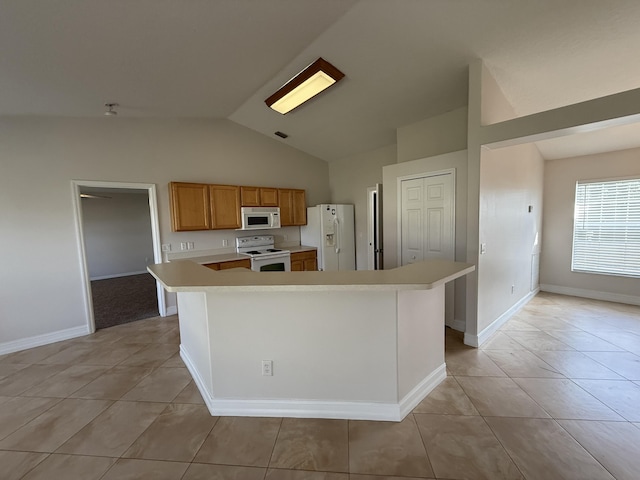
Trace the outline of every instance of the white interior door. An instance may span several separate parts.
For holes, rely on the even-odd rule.
[[[409,179],[401,181],[401,265],[417,262],[428,258],[455,259],[454,218],[454,186],[452,173],[441,174]]]

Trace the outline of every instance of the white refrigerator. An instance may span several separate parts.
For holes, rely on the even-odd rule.
[[[355,242],[354,205],[329,204],[324,204],[307,208],[307,225],[301,227],[301,244],[317,247],[318,269],[326,271],[347,270],[355,270]]]

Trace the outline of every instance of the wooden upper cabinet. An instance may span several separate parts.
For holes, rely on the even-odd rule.
[[[307,224],[307,214],[306,197],[305,190],[293,190],[293,215],[294,225],[301,226]]]
[[[240,187],[227,185],[208,185],[209,191],[211,218],[211,229],[235,229],[240,228],[241,224],[240,213]]]
[[[278,192],[278,188],[259,188],[260,194],[260,206],[273,206],[277,207],[279,205]]]
[[[240,186],[241,204],[243,206],[278,206],[278,189],[274,188]]]
[[[170,202],[172,222],[172,231],[179,231],[207,230],[211,228],[211,222],[209,201],[209,186],[205,184],[172,182],[170,184]]]
[[[304,190],[292,189],[278,189],[279,202],[281,222],[281,226],[295,226],[306,225],[306,196]]]

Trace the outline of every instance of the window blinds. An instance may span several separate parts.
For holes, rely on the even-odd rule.
[[[626,179],[614,181],[576,182],[575,214],[573,242],[572,271],[635,277],[640,277],[640,179]]]

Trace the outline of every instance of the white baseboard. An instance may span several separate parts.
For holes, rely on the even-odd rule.
[[[401,400],[399,405],[400,409],[400,418],[398,421],[402,420],[407,415],[434,389],[446,378],[446,364],[443,364],[426,377],[410,392]]]
[[[166,308],[166,316],[175,315],[179,312],[178,311],[177,306],[170,306]]]
[[[245,399],[222,399],[214,398],[205,388],[202,379],[196,370],[186,351],[180,346],[180,354],[203,398],[208,409],[213,416],[279,417],[342,419],[388,421],[400,421],[418,405],[446,376],[446,368],[445,363],[427,377],[398,403],[350,402],[346,401],[270,399],[249,400]]]
[[[117,278],[129,276],[138,275],[148,273],[147,269],[142,271],[128,272],[110,275],[101,276],[93,277],[90,278],[90,281]]]
[[[476,335],[471,335],[465,332],[464,339],[464,343],[469,346],[478,347],[484,343],[494,333],[531,300],[540,291],[539,287],[525,296],[501,315],[488,326]]]
[[[568,287],[546,284],[540,285],[540,290],[546,292],[592,299],[635,305],[640,305],[640,296],[625,295],[620,294]]]
[[[453,321],[445,325],[455,330],[461,332],[465,332],[466,328],[466,321],[457,319],[454,319]]]
[[[74,338],[90,334],[89,326],[84,326],[76,327],[49,333],[3,343],[0,344],[0,355],[3,355],[32,348],[57,342]]]

